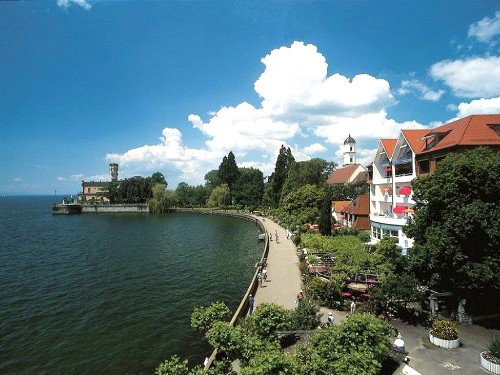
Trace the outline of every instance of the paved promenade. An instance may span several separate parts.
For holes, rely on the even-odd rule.
[[[303,288],[299,268],[299,261],[296,252],[296,248],[291,239],[286,239],[286,230],[268,218],[264,219],[260,218],[266,229],[272,236],[267,261],[268,277],[263,286],[258,288],[255,297],[255,307],[262,303],[273,303],[278,304],[288,309],[294,309],[296,306],[296,296],[299,290]],[[278,243],[275,237],[276,231],[278,234]]]

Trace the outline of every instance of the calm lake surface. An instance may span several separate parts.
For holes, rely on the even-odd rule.
[[[125,214],[53,216],[50,209],[55,197],[0,197],[0,373],[79,373],[95,374],[152,373],[160,361],[176,353],[190,360],[191,365],[202,363],[210,349],[199,334],[190,327],[190,315],[194,305],[205,305],[218,300],[224,301],[234,312],[253,275],[253,267],[261,255],[263,245],[257,241],[258,227],[249,221],[212,215],[183,214],[157,215]]]

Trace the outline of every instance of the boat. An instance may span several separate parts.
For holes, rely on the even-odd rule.
[[[74,199],[70,201],[65,198],[64,198],[61,204],[54,204],[52,207],[52,213],[55,214],[63,214],[67,215],[80,214],[82,211],[82,205],[78,203],[77,203],[76,199]]]
[[[265,233],[261,233],[260,235],[259,233],[258,240],[265,240],[266,236],[266,235]]]

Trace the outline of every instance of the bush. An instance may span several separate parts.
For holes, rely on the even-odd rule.
[[[432,325],[432,334],[436,337],[445,340],[454,340],[458,339],[459,335],[459,329],[455,323],[448,320],[442,319],[444,320],[435,320]]]
[[[489,347],[490,354],[500,361],[500,337],[495,337],[492,341]]]
[[[362,242],[366,243],[370,241],[370,233],[366,231],[360,231],[357,236]]]

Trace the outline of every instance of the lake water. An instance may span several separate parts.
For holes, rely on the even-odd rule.
[[[262,253],[262,244],[257,241],[258,227],[249,221],[212,215],[182,214],[156,215],[124,214],[53,216],[50,209],[55,197],[0,197],[0,373],[83,373],[92,374],[115,373],[152,373],[159,362],[176,353],[189,360],[192,365],[201,363],[210,349],[201,336],[190,327],[190,315],[194,305],[205,305],[218,300],[224,301],[234,312],[251,279],[254,265]]]

